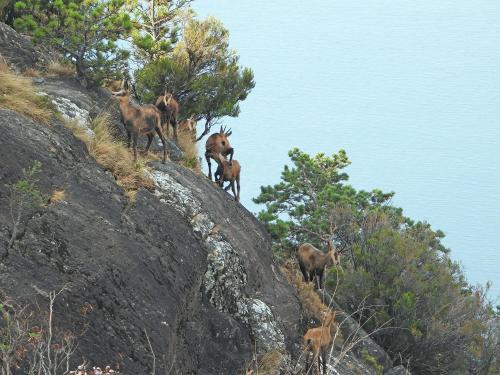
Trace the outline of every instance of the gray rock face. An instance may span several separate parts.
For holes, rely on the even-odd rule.
[[[154,191],[139,190],[134,204],[128,202],[110,174],[97,165],[82,142],[76,139],[66,127],[55,120],[50,126],[44,126],[14,112],[0,108],[0,289],[19,302],[47,304],[35,289],[58,290],[64,285],[68,288],[55,302],[55,322],[60,328],[82,331],[82,327],[88,327],[80,338],[73,365],[85,359],[92,364],[120,364],[127,374],[151,374],[152,361],[146,337],[147,332],[157,357],[156,374],[240,374],[254,353],[282,352],[278,373],[285,374],[291,366],[300,371],[302,336],[306,330],[298,298],[272,261],[269,236],[255,217],[229,195],[202,176],[198,176],[174,163],[151,163],[151,176],[157,185]],[[87,90],[72,78],[36,78],[34,82],[38,91],[49,96],[62,115],[88,128],[88,121],[103,111],[111,112],[115,136],[125,138],[116,101],[103,89]],[[19,180],[23,169],[31,165],[35,159],[43,164],[38,186],[46,197],[57,189],[66,192],[63,200],[29,212],[25,216],[13,249],[6,248],[12,229],[12,220],[8,209],[10,202],[9,185]],[[45,63],[47,57],[7,26],[0,23],[0,55],[18,72]],[[342,375],[375,374],[374,370],[354,351],[346,356],[330,374]],[[365,350],[389,371],[396,371],[387,355],[369,338],[360,344],[360,350]],[[169,140],[170,159],[179,160],[183,153]],[[80,313],[82,307],[91,305],[93,311],[85,316]],[[354,320],[345,326],[352,332],[357,329]]]
[[[23,71],[29,68],[38,69],[43,69],[43,67],[50,60],[49,56],[40,49],[41,48],[34,47],[29,38],[19,34],[9,26],[0,22],[0,61],[4,61],[6,63],[13,69],[17,71]]]
[[[404,367],[400,365],[390,369],[383,374],[388,375],[411,375],[410,371],[408,370]]]
[[[152,163],[154,170],[152,176],[158,188],[156,194],[160,200],[170,204],[190,222],[194,231],[200,234],[207,252],[207,268],[203,281],[203,288],[211,304],[220,312],[230,314],[232,317],[250,327],[258,353],[262,353],[274,350],[285,350],[285,337],[269,305],[261,299],[249,296],[246,288],[253,277],[248,275],[247,268],[243,260],[247,253],[256,253],[255,240],[250,243],[240,242],[234,236],[232,242],[226,234],[238,232],[242,229],[231,222],[234,215],[228,214],[235,208],[240,215],[251,215],[238,204],[229,199],[228,195],[207,182],[204,177],[193,176],[199,181],[194,181],[186,178],[190,173],[173,164],[163,165],[159,163]],[[297,306],[273,292],[266,300],[274,302],[275,309],[292,308],[300,316]],[[260,229],[258,224],[254,223],[251,227],[260,238],[267,239]],[[269,246],[267,242],[264,246],[268,253],[261,253],[260,257],[272,261],[269,257]],[[199,189],[191,189],[195,182]],[[217,210],[221,210],[222,217],[217,215]],[[206,186],[206,189],[199,190],[201,186]],[[275,280],[268,280],[271,285]],[[276,305],[281,300],[282,304]]]
[[[73,137],[63,125],[53,124],[49,129],[11,111],[0,109],[0,207],[9,207],[8,185],[18,180],[22,170],[38,159],[44,166],[38,185],[46,196],[58,187],[65,190],[64,200],[41,209],[26,218],[14,247],[0,262],[0,287],[13,297],[29,303],[36,299],[43,303],[32,286],[49,291],[69,284],[69,289],[56,303],[57,322],[65,328],[77,327],[84,323],[78,311],[86,302],[95,308],[87,318],[90,329],[79,339],[78,362],[83,356],[94,363],[113,363],[119,359],[128,373],[148,373],[151,362],[144,334],[146,328],[156,352],[164,355],[161,366],[168,367],[173,364],[177,374],[236,374],[251,356],[257,343],[259,350],[290,347],[297,341],[300,308],[291,288],[269,267],[272,263],[267,235],[251,214],[204,178],[171,163],[156,166],[169,183],[159,181],[157,192],[139,191],[135,204],[129,205],[111,176],[100,168],[88,155],[84,145]],[[8,210],[0,210],[0,253],[4,255],[12,224]]]

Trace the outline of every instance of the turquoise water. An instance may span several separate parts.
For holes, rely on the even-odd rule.
[[[500,296],[500,107],[500,1],[432,0],[364,0],[269,1],[261,0],[196,0],[193,4],[200,16],[213,15],[222,20],[231,33],[231,45],[240,55],[242,64],[254,70],[257,86],[243,105],[240,117],[226,121],[233,129],[232,144],[236,147],[235,158],[242,163],[242,203],[256,213],[259,209],[250,200],[259,193],[260,185],[277,183],[289,149],[296,146],[311,153],[321,152],[332,153],[341,148],[346,150],[353,163],[348,169],[352,184],[359,189],[379,188],[397,193],[393,203],[404,208],[407,215],[415,219],[425,220],[446,233],[445,245],[452,249],[452,258],[461,262],[471,284],[493,282],[491,298]]]

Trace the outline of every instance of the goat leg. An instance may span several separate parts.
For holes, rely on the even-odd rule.
[[[328,369],[327,366],[327,361],[328,357],[327,353],[328,351],[326,346],[322,351],[322,355],[323,371],[323,375],[326,375]]]
[[[167,116],[166,123],[166,137],[169,138],[170,136],[170,116]]]
[[[162,143],[163,147],[163,159],[162,161],[165,165],[166,161],[166,141],[162,131],[161,126],[157,126],[156,129],[156,131]]]
[[[230,183],[231,189],[233,193],[234,197],[236,201],[239,201],[239,198],[236,193],[234,180],[233,179]]]
[[[177,119],[175,115],[172,116],[173,120],[172,125],[173,126],[174,138],[176,141],[178,138],[178,124]]]
[[[210,181],[212,181],[211,164],[210,157],[208,153],[205,153],[205,157],[208,165],[208,177]]]
[[[148,141],[148,142],[144,151],[144,154],[147,155],[149,151],[150,146],[154,137],[154,135],[150,133],[148,135],[147,133]]]
[[[238,196],[237,200],[239,203],[240,197],[240,190],[241,192],[240,185],[240,180],[239,173],[236,178],[237,188],[237,198]]]
[[[306,283],[310,281],[309,280],[308,274],[304,265],[299,261],[299,266],[304,278],[304,280]]]
[[[128,130],[126,130],[127,134],[127,148],[130,148],[131,144],[131,132]]]
[[[134,162],[138,161],[137,160],[137,148],[138,134],[136,133],[134,133],[132,137],[133,145],[133,150]]]
[[[223,176],[221,172],[220,174],[220,171],[219,166],[214,174],[214,180],[218,186],[223,187]]]

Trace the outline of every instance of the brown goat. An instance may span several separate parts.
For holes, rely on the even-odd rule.
[[[124,81],[122,80],[117,80],[105,79],[103,82],[103,87],[104,87],[113,93],[113,92],[117,92],[124,88]]]
[[[224,182],[229,182],[229,185],[223,190],[227,191],[231,188],[236,201],[239,202],[240,198],[240,176],[241,166],[237,160],[233,160],[230,162],[224,157],[220,153],[218,156],[218,167],[216,171],[214,176],[216,181],[220,187],[223,187]],[[235,181],[237,185],[237,194],[235,188]]]
[[[163,144],[163,164],[166,160],[166,141],[163,135],[161,124],[160,114],[157,108],[152,105],[138,106],[134,105],[129,102],[129,95],[127,91],[122,90],[118,92],[113,92],[113,94],[119,101],[121,117],[127,133],[127,147],[130,149],[131,137],[133,141],[133,149],[134,161],[137,161],[137,143],[139,134],[146,134],[148,137],[148,141],[145,152],[147,154],[154,136],[155,130]]]
[[[163,115],[166,123],[167,130],[166,131],[168,137],[170,133],[170,125],[172,125],[174,133],[174,137],[176,140],[178,136],[178,132],[177,130],[178,124],[177,120],[179,115],[179,105],[177,101],[173,98],[173,94],[169,93],[166,90],[164,94],[158,97],[155,103],[156,106],[160,111]]]
[[[183,132],[190,133],[195,140],[196,136],[196,128],[197,122],[194,115],[193,114],[190,118],[180,121],[178,125],[178,130],[179,132]]]
[[[331,241],[328,241],[328,249],[327,253],[324,253],[309,243],[305,243],[299,246],[297,253],[298,260],[300,269],[304,277],[304,282],[315,281],[316,278],[316,285],[317,289],[324,289],[324,274],[325,268],[334,265],[340,265],[340,253],[335,250]]]
[[[304,336],[305,362],[305,369],[308,374],[317,358],[318,370],[318,374],[321,373],[321,363],[323,364],[323,374],[326,374],[327,370],[327,353],[333,342],[333,339],[331,329],[335,318],[336,312],[328,311],[322,325],[319,327],[309,329]],[[312,359],[310,362],[309,360],[312,353]],[[320,361],[320,355],[321,357],[321,362]]]
[[[208,178],[212,181],[211,164],[210,159],[214,159],[219,164],[219,155],[220,153],[223,157],[230,156],[229,163],[231,163],[233,158],[234,150],[230,144],[228,137],[232,134],[231,130],[227,131],[221,125],[220,131],[209,136],[206,142],[205,148],[206,148],[205,156],[208,166]]]

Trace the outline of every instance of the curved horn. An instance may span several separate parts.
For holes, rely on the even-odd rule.
[[[232,130],[230,129],[227,131],[225,131],[226,136],[228,136],[228,137],[232,134]]]

